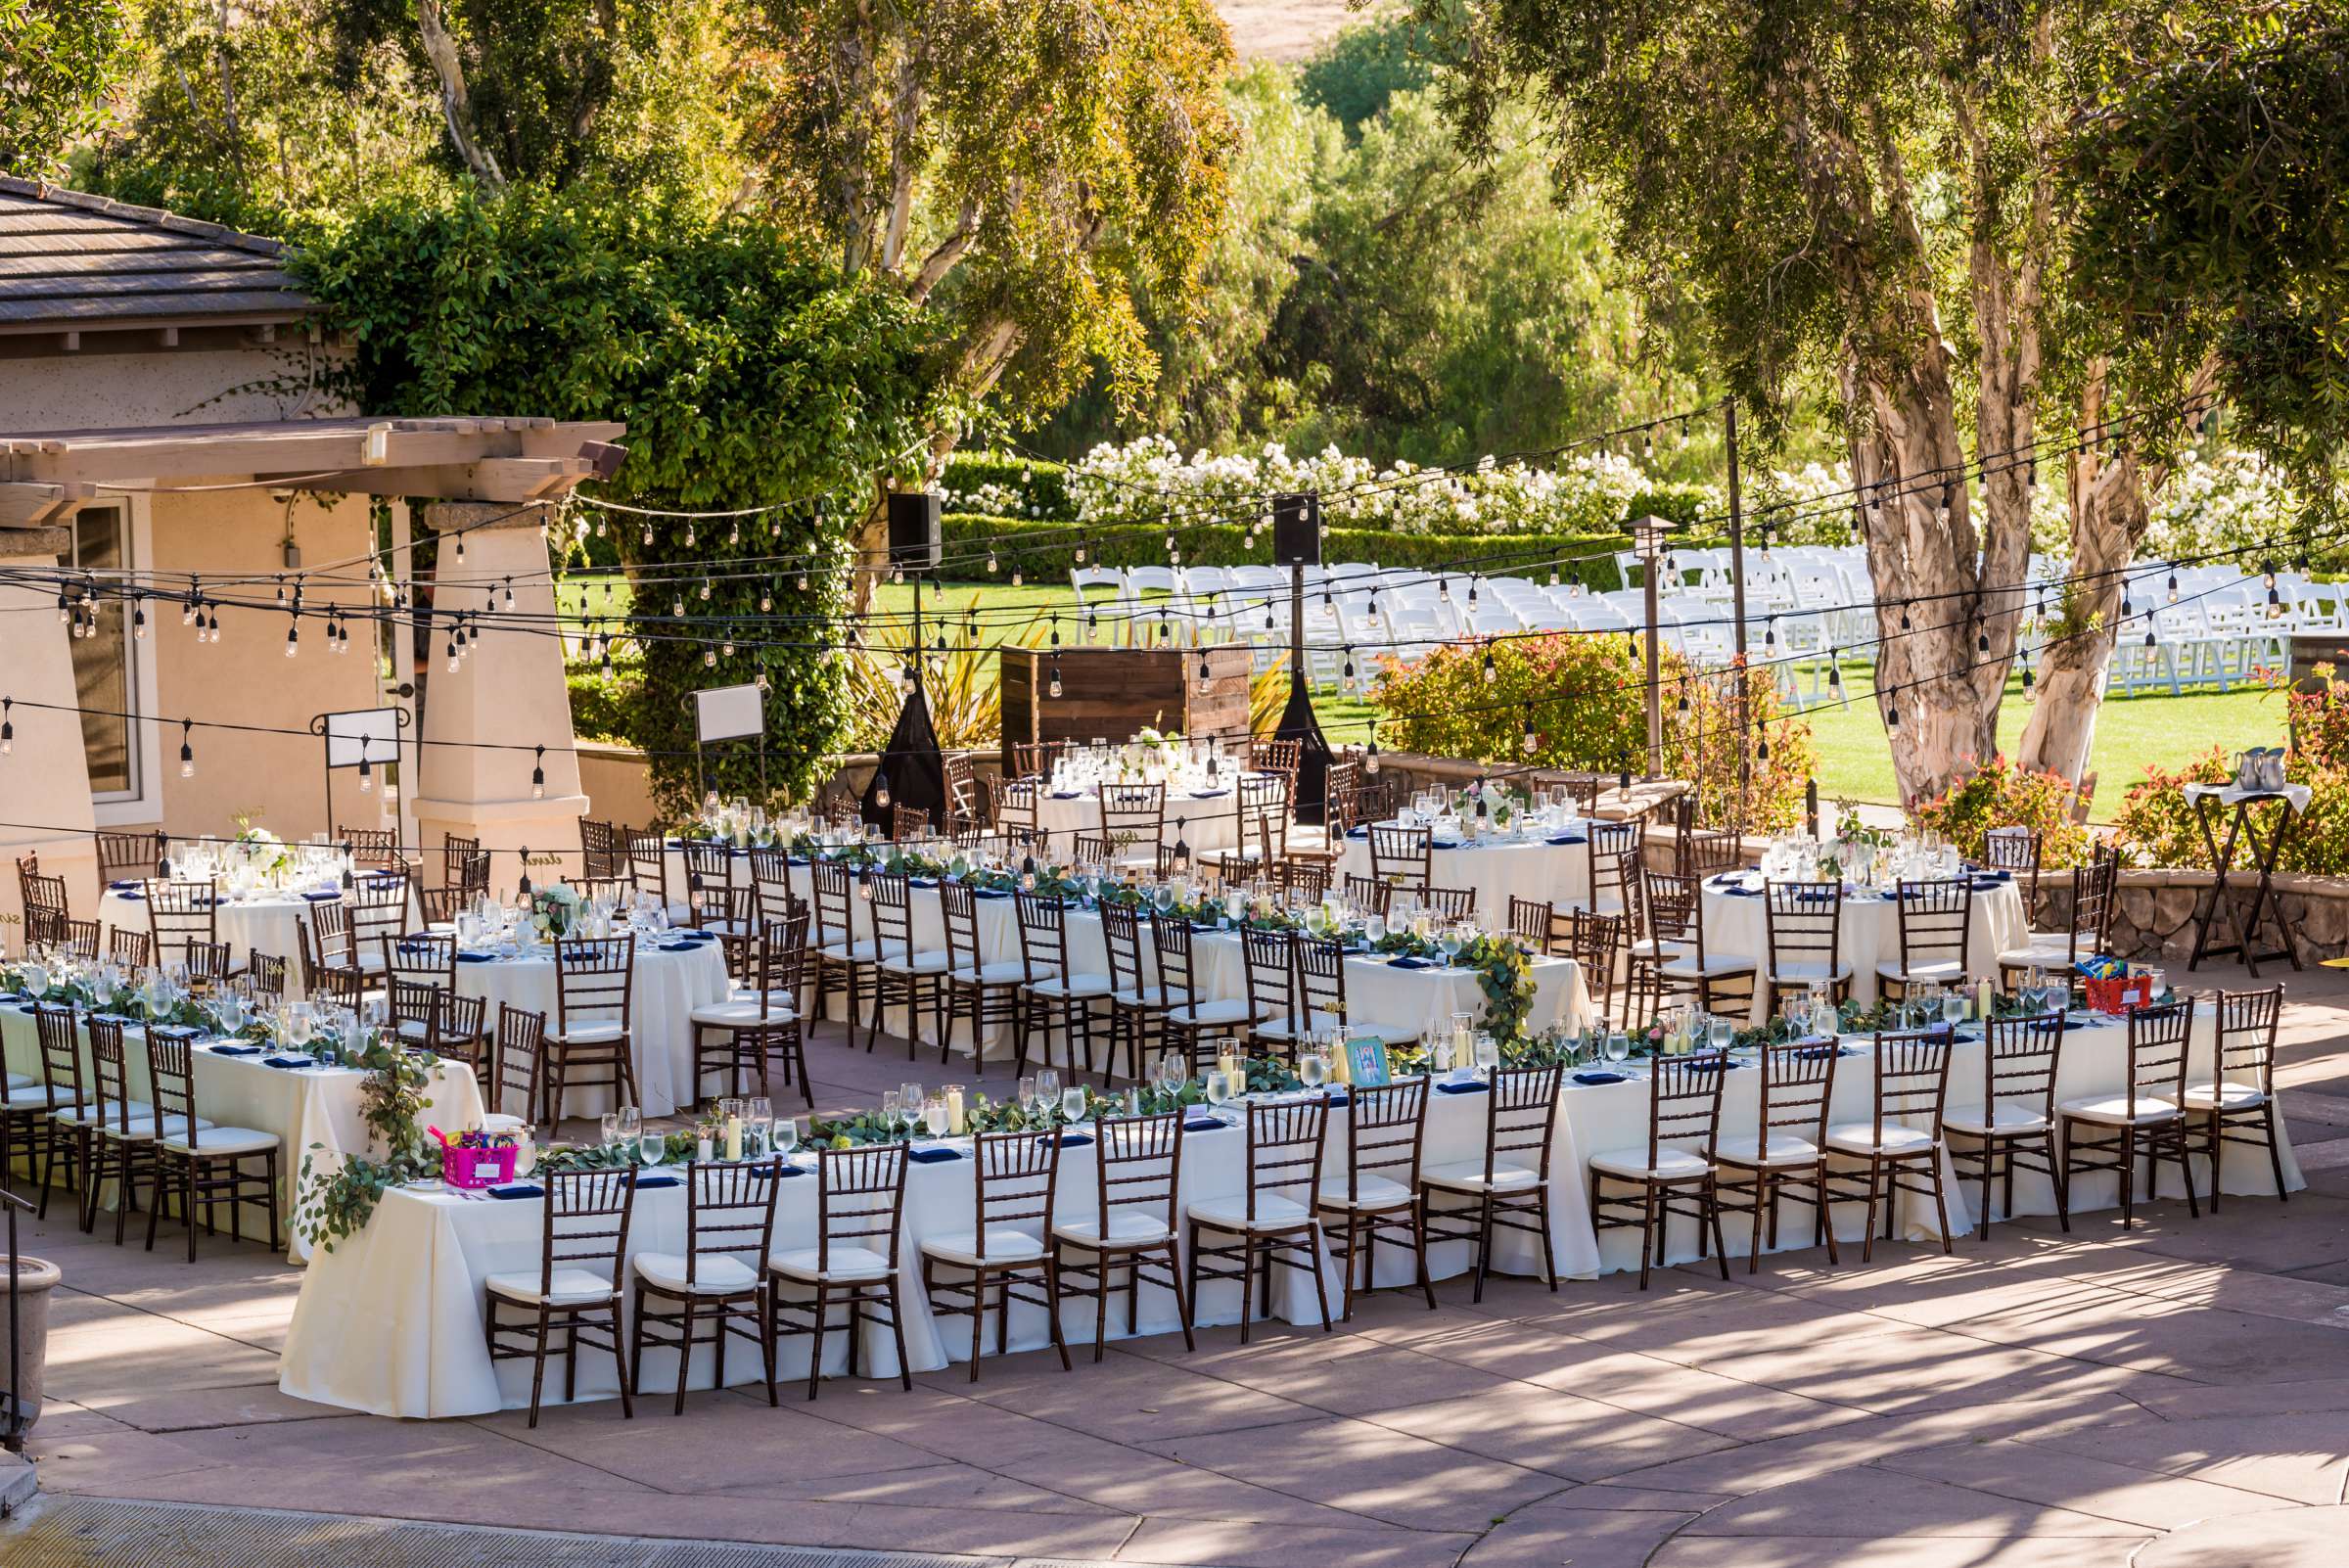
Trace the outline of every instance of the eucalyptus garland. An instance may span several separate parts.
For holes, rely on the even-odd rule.
[[[388,1032],[370,1047],[348,1053],[345,1061],[368,1072],[360,1087],[362,1115],[373,1144],[386,1150],[384,1156],[350,1155],[332,1173],[321,1175],[317,1165],[326,1145],[313,1142],[304,1153],[297,1185],[298,1197],[292,1223],[297,1235],[325,1252],[365,1225],[387,1189],[441,1176],[439,1151],[420,1122],[437,1056],[405,1048]]]

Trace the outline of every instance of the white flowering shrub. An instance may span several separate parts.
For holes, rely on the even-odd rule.
[[[1658,492],[1681,497],[1700,515],[1719,511],[1719,495],[1710,487],[1657,483],[1629,457],[1609,452],[1580,454],[1558,469],[1542,469],[1487,459],[1474,470],[1454,473],[1400,462],[1384,469],[1332,448],[1297,456],[1275,441],[1252,453],[1184,456],[1165,436],[1151,436],[1122,445],[1100,444],[1068,469],[1067,487],[1080,523],[1153,523],[1173,512],[1208,513],[1228,505],[1239,523],[1267,492],[1319,491],[1327,526],[1418,534],[1588,534],[1619,530],[1637,497]]]
[[[2255,453],[2233,447],[2199,451],[2180,467],[2151,501],[2149,528],[2141,555],[2173,561],[2260,545],[2280,536],[2302,508],[2302,500],[2280,472]]]

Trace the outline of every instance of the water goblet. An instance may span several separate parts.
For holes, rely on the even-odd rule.
[[[1039,1125],[1048,1114],[1051,1106],[1060,1099],[1061,1089],[1060,1074],[1057,1069],[1040,1068],[1036,1076],[1036,1091],[1035,1116]]]
[[[1060,1109],[1064,1122],[1072,1124],[1082,1120],[1086,1107],[1086,1090],[1080,1084],[1072,1084],[1063,1090],[1060,1099]]]
[[[619,1140],[620,1115],[618,1111],[603,1112],[600,1118],[600,1144],[607,1149],[617,1144]]]
[[[765,1096],[749,1097],[745,1114],[746,1147],[752,1158],[762,1158],[771,1146],[774,1121],[771,1099]]]
[[[1619,1065],[1628,1061],[1631,1054],[1631,1042],[1627,1034],[1620,1029],[1607,1032],[1604,1041],[1604,1056],[1609,1063]]]
[[[1473,1042],[1474,1064],[1478,1070],[1479,1076],[1489,1082],[1499,1063],[1498,1043],[1490,1031],[1480,1031],[1475,1032]]]
[[[1205,1096],[1212,1107],[1221,1108],[1229,1097],[1229,1086],[1224,1073],[1220,1069],[1210,1069],[1204,1076]]]
[[[641,1111],[636,1106],[623,1106],[619,1113],[619,1140],[623,1146],[634,1143],[638,1140],[643,1121]]]
[[[789,1156],[798,1149],[800,1138],[799,1123],[797,1117],[784,1117],[775,1120],[772,1126],[771,1141],[774,1150],[778,1155]]]
[[[659,1165],[664,1157],[666,1140],[665,1134],[657,1129],[649,1127],[641,1127],[637,1140],[638,1156],[641,1164],[649,1168]]]
[[[1319,1088],[1326,1077],[1325,1059],[1320,1048],[1307,1048],[1301,1052],[1298,1061],[1298,1075],[1301,1082],[1308,1089]]]

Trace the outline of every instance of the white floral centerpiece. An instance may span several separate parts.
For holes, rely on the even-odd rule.
[[[265,829],[255,826],[253,812],[241,812],[231,816],[238,830],[226,849],[223,858],[231,866],[250,868],[257,874],[267,875],[291,864],[292,856],[279,837]]]
[[[536,933],[549,940],[559,940],[568,934],[578,919],[583,903],[576,891],[560,882],[533,891],[530,902],[530,923]]]
[[[1178,765],[1184,755],[1184,737],[1177,731],[1162,731],[1154,727],[1144,727],[1137,733],[1136,742],[1146,752],[1156,752],[1163,762],[1171,768]]]

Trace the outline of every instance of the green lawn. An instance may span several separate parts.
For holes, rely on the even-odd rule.
[[[2147,764],[2173,768],[2217,745],[2229,751],[2280,741],[2282,729],[2281,702],[2257,691],[2107,700],[2098,716],[2090,766],[2098,776],[2096,815],[2106,817]],[[1821,799],[1896,803],[1898,792],[1871,682],[1865,667],[1847,665],[1843,675],[1848,706],[1818,708],[1807,715],[1819,748],[1819,783]],[[941,606],[957,619],[975,604],[988,619],[981,624],[981,642],[1014,641],[1032,622],[1028,616],[1067,612],[1072,600],[1064,583],[950,583],[923,590],[924,615]],[[1326,735],[1334,742],[1359,742],[1367,738],[1372,705],[1329,694],[1314,701]],[[595,616],[625,614],[629,596],[624,583],[615,585],[608,601],[600,586],[575,578],[565,586],[562,604],[576,614],[582,599]],[[2017,745],[2029,714],[2018,679],[2010,684],[2001,715],[2000,742],[2009,752]],[[902,618],[913,608],[911,584],[880,587],[877,602],[884,613]],[[1073,611],[1062,634],[1072,644],[1081,638]]]

